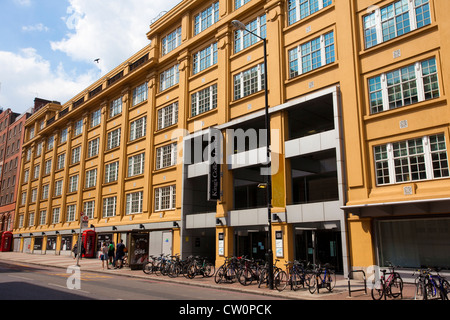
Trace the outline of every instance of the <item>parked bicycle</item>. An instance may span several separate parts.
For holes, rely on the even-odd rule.
[[[240,261],[241,262],[238,271],[238,279],[239,283],[245,286],[251,285],[254,281],[259,281],[260,274],[263,261],[251,259],[248,259],[244,257],[242,257]]]
[[[310,293],[313,294],[317,291],[319,293],[320,288],[326,288],[330,292],[333,290],[336,284],[336,274],[333,267],[329,264],[325,264],[323,265],[317,265],[312,272],[312,276],[309,279],[309,283],[308,288]]]
[[[390,264],[389,269],[392,269],[388,273],[386,269],[379,270],[383,273],[382,274],[378,282],[374,284],[373,289],[372,287],[371,293],[373,300],[380,300],[384,297],[385,301],[388,297],[395,298],[399,298],[397,297],[403,298],[403,281],[399,273],[395,272],[395,268],[399,268],[393,266],[392,263],[388,262]]]
[[[414,277],[418,272],[418,275],[415,280],[415,300],[434,300],[432,299],[448,300],[448,295],[450,291],[450,286],[448,281],[443,277],[439,273],[440,269],[436,268],[432,269],[428,268],[426,269],[422,269],[416,270],[413,274]],[[432,274],[433,270],[436,274]]]
[[[306,285],[309,287],[311,279],[314,274],[311,269],[306,269],[309,265],[299,261],[295,260],[296,261],[289,261],[285,264],[286,270],[279,271],[275,276],[274,282],[275,288],[279,291],[284,291],[288,284],[293,292],[297,290],[302,286],[304,289]]]
[[[266,288],[269,284],[269,262],[265,262],[264,266],[261,268],[258,285],[258,288],[260,288],[262,284],[266,284]],[[282,271],[282,269],[277,266],[277,262],[281,261],[278,259],[276,259],[274,264],[273,265],[273,271],[274,287],[275,285],[275,277],[278,272]]]
[[[197,257],[194,258],[189,265],[188,265],[186,274],[188,278],[192,279],[193,278],[197,275],[201,275],[204,277],[211,277],[214,275],[215,271],[215,267],[212,263],[208,262],[206,258]]]
[[[215,274],[215,283],[218,283],[216,284],[227,282],[232,283],[236,282],[237,278],[237,271],[239,267],[238,262],[240,258],[234,257],[225,257],[224,265],[223,263],[217,270]]]

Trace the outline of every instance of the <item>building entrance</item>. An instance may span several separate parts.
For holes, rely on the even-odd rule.
[[[251,259],[257,259],[266,260],[267,244],[267,232],[259,230],[238,230],[235,234],[235,249],[234,251],[237,256],[245,256]]]
[[[312,264],[323,264],[328,263],[335,267],[335,271],[338,273],[343,273],[343,266],[341,244],[341,235],[339,231],[301,228],[295,228],[295,259],[301,261],[306,261]]]

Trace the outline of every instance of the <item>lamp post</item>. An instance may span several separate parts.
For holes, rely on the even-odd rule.
[[[267,156],[267,167],[268,171],[266,172],[267,186],[266,195],[268,215],[268,242],[267,255],[269,271],[268,279],[269,287],[271,290],[274,288],[273,269],[273,262],[272,239],[272,225],[271,202],[272,198],[271,163],[271,157],[270,142],[271,138],[270,131],[269,105],[268,100],[268,84],[267,57],[267,40],[256,34],[246,29],[246,26],[241,22],[237,20],[233,20],[231,23],[235,29],[247,32],[254,36],[258,38],[263,41],[264,55],[264,77],[265,99],[265,126],[266,134],[267,142],[266,140]]]

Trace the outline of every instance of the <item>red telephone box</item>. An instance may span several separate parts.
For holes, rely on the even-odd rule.
[[[13,236],[11,232],[3,232],[1,236],[1,244],[0,251],[2,252],[6,252],[11,251]]]
[[[82,243],[85,249],[85,252],[84,257],[89,258],[94,258],[95,256],[96,233],[95,231],[89,230],[85,230],[82,235]]]

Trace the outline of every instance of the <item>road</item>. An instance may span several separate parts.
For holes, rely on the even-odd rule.
[[[197,300],[271,300],[275,298],[211,288],[205,288],[180,284],[157,281],[83,271],[81,275],[80,289],[69,289],[66,282],[70,276],[64,269],[41,266],[0,262],[0,300]]]

